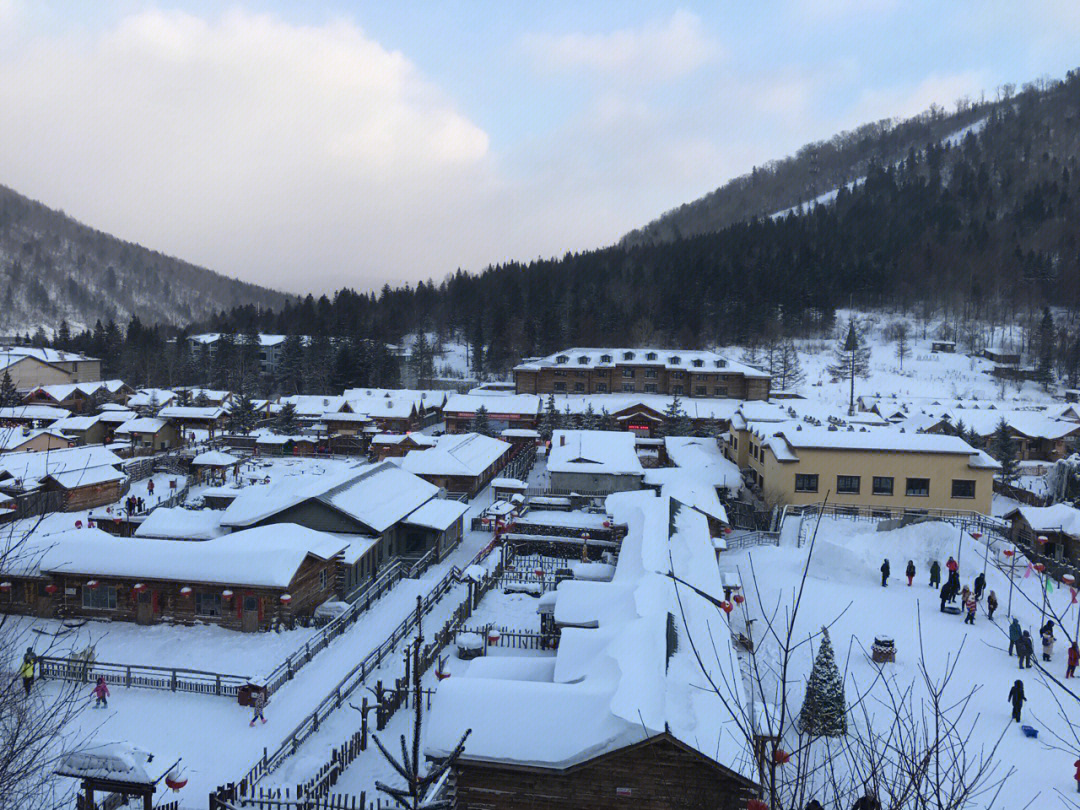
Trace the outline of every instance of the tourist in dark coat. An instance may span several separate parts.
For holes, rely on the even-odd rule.
[[[946,604],[949,600],[951,593],[949,583],[941,586],[940,593],[940,598],[941,602],[940,607],[940,612],[944,612]]]
[[[1023,635],[1021,626],[1014,616],[1009,628],[1009,646],[1008,653],[1011,658],[1015,649],[1018,655],[1020,655],[1020,643]]]
[[[908,583],[908,587],[910,587],[914,578],[916,574],[916,569],[914,564],[912,560],[909,560],[906,567],[905,573],[907,577]]]
[[[989,619],[993,621],[993,615],[998,606],[998,601],[995,593],[992,589],[987,596],[987,610]]]
[[[984,574],[980,573],[976,578],[974,582],[974,590],[976,600],[981,599],[981,598],[986,586],[986,579]]]
[[[931,563],[930,570],[930,578],[929,587],[940,587],[940,582],[941,570],[939,562],[935,560]]]
[[[1028,631],[1024,630],[1021,638],[1017,646],[1017,651],[1019,659],[1019,669],[1031,668],[1034,649],[1034,643]]]
[[[886,587],[887,583],[890,573],[890,564],[888,559],[886,558],[883,563],[880,569],[882,575],[882,579],[881,583],[882,587]]]
[[[954,601],[959,594],[961,589],[959,576],[957,572],[951,571],[948,578],[948,583],[950,587],[950,603]]]
[[[1024,687],[1022,681],[1018,679],[1015,682],[1009,693],[1008,698],[1012,705],[1012,719],[1016,722],[1021,722],[1022,703],[1026,701],[1024,694]]]

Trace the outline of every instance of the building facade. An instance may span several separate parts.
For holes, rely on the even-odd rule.
[[[525,360],[514,368],[515,388],[518,394],[576,393],[582,394],[634,393],[676,394],[687,397],[705,397],[767,400],[770,393],[771,378],[769,374],[733,361],[713,352],[682,350],[573,348],[544,357]]]

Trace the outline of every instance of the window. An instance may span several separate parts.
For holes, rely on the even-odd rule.
[[[631,368],[623,368],[622,372],[623,378],[635,378],[635,370]]]
[[[673,371],[670,376],[675,379],[682,379],[686,377],[685,372],[679,371]]]
[[[220,593],[210,593],[196,592],[195,597],[195,611],[196,615],[209,616],[216,617],[221,615],[221,606],[222,598]]]
[[[588,372],[586,371],[576,371],[575,376],[580,378],[584,378],[588,377]]]
[[[728,388],[725,386],[718,386],[714,388],[714,395],[717,397],[728,397]]]
[[[634,358],[634,353],[632,352],[625,352],[623,355],[623,359],[626,360],[633,360]]]
[[[556,392],[566,392],[566,382],[555,382],[553,386]]]
[[[733,449],[737,450],[739,441],[737,436],[731,434],[731,442]]]
[[[608,385],[605,383],[598,383],[596,386],[597,393],[608,393]]]
[[[630,383],[624,382],[622,388],[623,392],[633,392],[635,389],[634,383]]]
[[[608,371],[606,370],[598,370],[594,372],[597,377],[607,377],[608,375]]]
[[[703,385],[698,385],[700,386],[695,386],[694,391],[695,396],[706,396],[707,392],[707,388]]]
[[[725,368],[727,364],[726,360],[722,359],[717,359],[719,360],[714,361],[714,365],[718,368]]]
[[[894,492],[894,477],[873,476],[873,494],[881,496],[892,496]]]
[[[809,492],[816,493],[818,490],[818,482],[819,476],[816,474],[795,474],[795,492]]]
[[[646,383],[643,387],[644,392],[651,393],[657,393],[657,383]]]
[[[612,356],[608,354],[603,354],[605,355],[601,355],[600,360],[601,363],[612,363]]]
[[[103,587],[92,588],[88,586],[83,586],[82,591],[82,603],[84,608],[95,609],[116,609],[117,603],[116,597],[117,593],[116,588],[112,587]]]
[[[974,480],[958,479],[952,480],[952,498],[975,498],[975,487],[976,483]]]
[[[696,368],[701,368],[703,365],[704,361],[700,359],[695,359],[692,361],[692,365]]]
[[[906,487],[906,495],[916,497],[929,497],[930,479],[924,478],[907,478]]]
[[[564,364],[568,362],[569,358],[565,355],[560,355],[556,357],[556,362],[560,364]]]
[[[574,382],[574,388],[575,392],[585,392],[585,384],[581,382]]]
[[[646,354],[646,360],[651,361],[657,360],[657,356],[655,352],[650,352]]]
[[[583,355],[584,356],[579,356],[578,361],[579,365],[586,365],[588,362],[588,357]]]
[[[669,359],[669,363],[672,365],[679,365],[681,362],[681,358],[678,356],[671,356]]]
[[[327,586],[327,573],[325,569],[320,571],[319,583],[320,581],[320,590],[325,590]]]
[[[672,393],[675,395],[684,395],[684,385],[673,385],[672,388]]]
[[[555,370],[554,373],[555,376],[565,376],[566,372],[562,370]]]
[[[644,374],[645,378],[650,379],[656,379],[658,375],[656,369],[645,369]]]
[[[839,494],[858,494],[860,490],[860,476],[844,475],[837,475],[836,492]]]

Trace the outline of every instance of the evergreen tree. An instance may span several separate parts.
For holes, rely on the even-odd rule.
[[[485,435],[490,435],[490,427],[487,408],[482,403],[476,410],[473,418],[470,423],[470,432]]]
[[[794,343],[791,339],[785,339],[780,343],[773,371],[774,378],[773,383],[778,390],[789,391],[795,389],[805,381],[805,375],[802,369],[797,350]]]
[[[412,361],[419,387],[423,387],[434,375],[434,366],[433,351],[427,339],[425,332],[420,331],[413,348]]]
[[[605,406],[605,408],[603,408],[599,417],[598,428],[599,430],[608,431],[614,431],[619,429],[617,422]]]
[[[252,400],[247,393],[242,392],[234,401],[228,417],[229,430],[243,435],[249,434],[255,427],[259,417]]]
[[[293,435],[298,432],[299,426],[295,404],[291,403],[284,404],[276,417],[273,428],[273,432],[283,435]]]
[[[594,430],[598,429],[599,420],[592,406],[591,402],[586,404],[586,408],[581,418],[581,425],[583,430]]]
[[[287,395],[302,393],[304,354],[304,347],[302,337],[296,334],[287,335],[282,347],[282,352],[277,371],[279,388]]]
[[[174,401],[176,405],[183,407],[191,406],[192,402],[191,390],[185,388],[177,391],[177,396]]]
[[[8,370],[5,368],[2,379],[0,379],[0,407],[13,407],[19,404],[20,398],[14,382]]]
[[[1009,426],[1003,418],[999,423],[991,439],[989,451],[990,455],[1001,464],[999,476],[1002,481],[1009,483],[1017,476],[1017,467],[1015,443],[1012,438]]]
[[[538,428],[542,441],[549,442],[554,430],[558,429],[559,416],[556,407],[553,393],[549,393],[543,410],[540,417]]]
[[[954,434],[962,439],[967,440],[967,429],[962,420],[963,419],[958,419],[956,424],[954,428]]]
[[[671,401],[665,410],[662,425],[662,436],[688,436],[692,434],[692,422],[683,408],[681,398],[678,394],[674,394]]]
[[[899,362],[899,367],[902,372],[903,369],[903,362],[911,353],[910,347],[909,332],[907,321],[898,321],[893,326],[892,332],[895,345],[896,356]]]
[[[849,415],[853,415],[855,411],[854,399],[855,381],[856,377],[863,378],[869,376],[869,365],[870,349],[865,344],[859,333],[855,319],[850,318],[845,338],[839,339],[834,350],[834,360],[828,369],[830,374],[836,379],[849,382]]]
[[[65,318],[63,319],[56,334],[55,343],[56,348],[66,351],[71,350],[72,341],[72,337],[69,325]]]
[[[1036,378],[1044,387],[1048,387],[1053,381],[1053,366],[1055,339],[1055,331],[1052,314],[1047,306],[1043,311],[1043,315],[1035,337],[1036,363]]]
[[[837,665],[827,629],[823,628],[821,643],[810,674],[799,718],[799,727],[802,733],[815,737],[838,737],[846,735],[847,729],[846,713],[847,709],[843,683]]]
[[[237,353],[238,357],[237,371],[238,385],[239,389],[249,393],[255,389],[261,373],[261,369],[259,356],[261,351],[261,335],[253,323],[244,332],[240,340]]]

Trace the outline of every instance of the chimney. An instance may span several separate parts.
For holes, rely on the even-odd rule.
[[[560,437],[560,446],[565,446],[566,442],[566,438],[565,434],[561,434]]]

